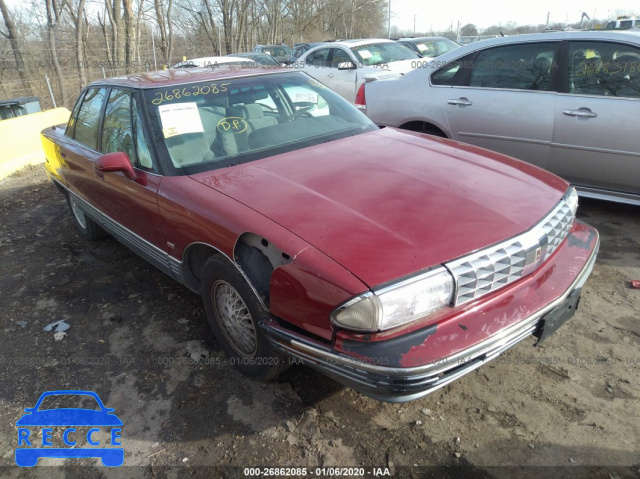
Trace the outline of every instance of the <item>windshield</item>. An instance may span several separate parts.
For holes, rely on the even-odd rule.
[[[190,174],[234,165],[374,130],[376,126],[347,101],[306,74],[288,72],[227,79],[172,86],[144,91],[152,127],[163,140],[174,174]]]
[[[436,57],[460,47],[460,45],[446,38],[440,39],[421,39],[409,40],[406,42],[414,45],[423,57]]]
[[[366,66],[376,65],[394,62],[404,60],[410,60],[420,58],[417,54],[401,44],[393,42],[382,42],[377,43],[362,45],[351,48],[360,62]]]
[[[241,55],[241,56],[249,58],[257,63],[261,65],[274,66],[280,66],[280,64],[272,57],[267,54],[248,54],[246,55]]]
[[[289,48],[285,46],[268,46],[263,48],[263,52],[274,57],[287,57],[291,55],[291,52]]]

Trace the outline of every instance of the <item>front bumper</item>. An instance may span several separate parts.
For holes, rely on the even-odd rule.
[[[582,286],[586,281],[594,266],[599,246],[599,238],[596,230],[578,222],[579,233],[572,231],[561,248],[552,257],[546,265],[523,280],[526,286],[516,283],[505,292],[496,292],[491,308],[494,319],[490,322],[484,322],[479,329],[489,329],[499,323],[505,326],[489,336],[449,354],[443,354],[442,343],[455,341],[450,324],[433,324],[423,329],[423,342],[420,346],[422,358],[429,361],[413,367],[402,367],[397,364],[388,365],[385,354],[378,355],[378,363],[370,357],[357,357],[338,350],[335,344],[331,347],[302,336],[274,323],[264,325],[272,345],[290,356],[359,392],[375,399],[390,402],[403,402],[413,400],[428,394],[471,372],[534,333],[539,333],[548,315],[556,316],[564,308],[573,306]],[[527,310],[517,302],[518,297],[517,290],[527,289],[526,294],[533,297],[538,289],[542,297],[549,295],[561,285],[551,280],[554,276],[560,280],[570,278],[568,285],[558,290],[565,292],[554,297],[532,313],[522,313]],[[469,316],[479,318],[486,314],[481,300],[464,311],[468,325]],[[393,340],[377,342],[378,351],[385,352],[385,343]],[[424,351],[434,350],[426,359]],[[583,253],[575,257],[576,249]],[[546,284],[546,291],[540,284]]]

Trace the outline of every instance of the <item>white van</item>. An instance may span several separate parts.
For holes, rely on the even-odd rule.
[[[633,28],[640,25],[639,19],[632,18],[634,19],[622,19],[611,21],[607,24],[606,29],[624,29]]]

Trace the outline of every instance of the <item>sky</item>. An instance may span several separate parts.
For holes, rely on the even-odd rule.
[[[447,30],[452,23],[455,31],[459,20],[462,27],[471,22],[481,29],[498,24],[505,24],[512,21],[520,25],[546,23],[547,13],[550,12],[550,23],[564,22],[572,23],[579,22],[583,11],[593,18],[604,19],[613,19],[617,10],[640,13],[640,5],[637,1],[625,0],[614,2],[586,0],[570,0],[566,1],[550,0],[537,0],[529,2],[520,2],[512,0],[481,1],[457,0],[436,1],[414,0],[391,0],[391,24],[403,30],[414,30],[414,13],[416,22],[416,32]]]

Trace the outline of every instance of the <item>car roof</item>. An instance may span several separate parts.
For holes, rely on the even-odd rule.
[[[426,36],[422,37],[407,37],[399,38],[398,41],[415,41],[434,40],[446,39],[448,40],[446,37],[438,36]]]
[[[368,39],[358,39],[340,40],[332,42],[328,42],[322,46],[333,45],[341,45],[351,47],[365,45],[373,43],[395,43],[394,41],[389,39],[370,38]]]
[[[558,41],[561,40],[613,40],[640,43],[640,36],[638,32],[606,30],[580,30],[578,31],[550,31],[493,38],[471,43],[446,53],[445,55],[455,54],[453,55],[465,54],[479,49],[483,49],[489,46],[493,46],[550,40]]]
[[[147,89],[213,80],[219,80],[269,74],[291,72],[291,70],[286,68],[244,68],[224,65],[220,67],[209,68],[169,69],[110,78],[94,82],[89,86],[121,86],[140,89]]]
[[[240,57],[234,57],[230,55],[225,56],[220,56],[202,57],[189,59],[175,64],[172,68],[174,68],[180,65],[185,65],[189,64],[200,63],[204,66],[205,65],[219,63],[217,64],[226,63],[230,63],[236,61],[242,62],[246,60]]]
[[[438,61],[452,61],[479,50],[483,50],[490,47],[515,44],[537,42],[571,40],[601,40],[618,41],[630,43],[634,43],[640,46],[640,35],[634,32],[607,30],[599,30],[587,31],[584,30],[580,31],[549,31],[537,33],[508,36],[486,39],[470,43],[445,53],[438,57]]]

